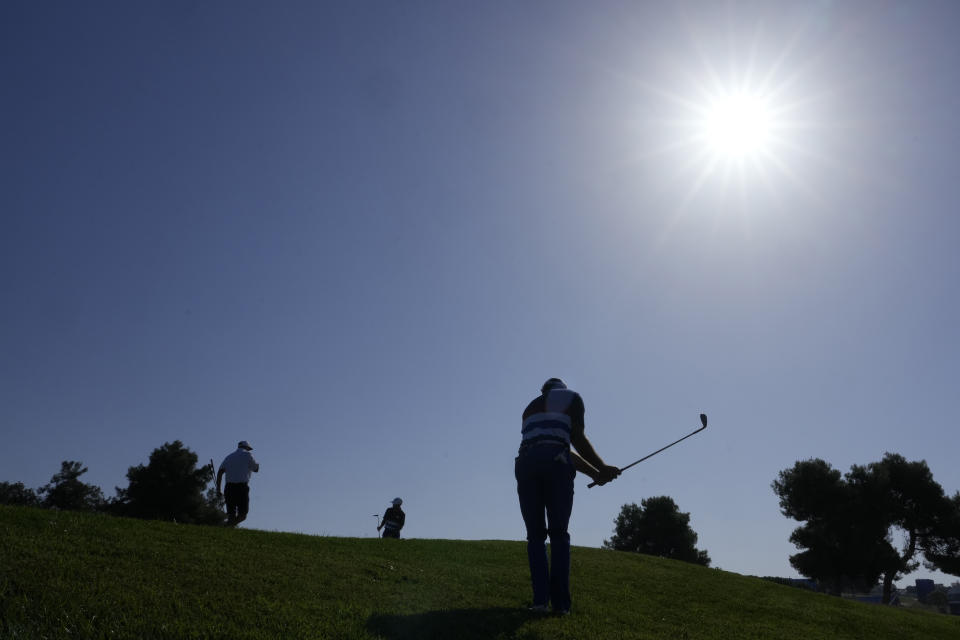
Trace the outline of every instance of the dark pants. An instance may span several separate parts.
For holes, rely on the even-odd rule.
[[[246,517],[249,507],[249,485],[246,483],[228,483],[225,484],[224,497],[227,511],[228,521],[232,523],[242,521]]]
[[[571,601],[569,587],[570,555],[570,538],[567,530],[573,501],[575,471],[567,447],[542,444],[526,448],[516,457],[515,471],[519,501],[527,532],[527,551],[535,605],[551,604],[555,611],[569,611]],[[548,567],[545,541],[549,534],[551,549],[550,567]]]
[[[400,530],[397,529],[385,528],[382,535],[383,538],[391,538],[400,539]]]

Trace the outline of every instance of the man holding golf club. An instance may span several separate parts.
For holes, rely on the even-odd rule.
[[[404,525],[405,521],[405,514],[401,508],[402,499],[398,497],[391,502],[392,506],[385,511],[382,521],[377,527],[378,533],[382,528],[384,531],[382,537],[400,539],[400,531]]]
[[[234,526],[245,520],[249,507],[249,482],[252,472],[259,472],[259,465],[255,460],[250,452],[252,448],[247,441],[243,440],[238,443],[238,449],[225,457],[218,470],[216,480],[217,495],[224,495],[227,511],[227,526]],[[221,481],[226,474],[226,482],[225,493],[221,494]]]
[[[540,395],[529,403],[522,415],[522,442],[515,463],[518,497],[527,532],[527,551],[533,591],[532,611],[546,612],[549,604],[556,613],[569,614],[571,602],[569,586],[570,554],[570,538],[567,529],[572,509],[575,473],[580,470],[601,485],[619,477],[620,470],[603,462],[584,433],[584,404],[579,394],[571,390],[558,378],[550,378],[543,384]],[[545,542],[549,534],[551,545],[551,559],[548,567]],[[572,445],[578,453],[571,451]]]

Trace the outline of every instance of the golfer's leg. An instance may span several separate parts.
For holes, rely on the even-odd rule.
[[[544,516],[544,503],[541,479],[536,472],[535,463],[529,459],[518,458],[515,467],[518,496],[522,514],[527,532],[527,553],[533,591],[533,605],[547,605],[549,598],[549,571],[545,543],[547,532]]]
[[[237,502],[234,485],[228,483],[224,491],[224,496],[227,518],[227,526],[232,526],[236,523]]]
[[[235,525],[245,520],[249,509],[249,485],[245,484],[239,487],[237,505],[237,517],[235,521]]]
[[[568,527],[572,509],[575,469],[571,464],[555,463],[552,468],[547,490],[546,508],[551,549],[550,594],[551,604],[554,611],[569,611],[571,603],[569,583],[570,563],[570,539]]]

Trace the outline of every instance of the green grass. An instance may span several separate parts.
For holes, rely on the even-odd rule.
[[[851,602],[717,570],[645,556],[585,548],[573,548],[573,614],[567,617],[536,617],[524,611],[530,597],[524,542],[504,541],[394,540],[338,538],[151,522],[94,515],[0,506],[0,638],[269,638],[392,639],[412,638],[627,639],[847,639],[960,638],[960,618]]]

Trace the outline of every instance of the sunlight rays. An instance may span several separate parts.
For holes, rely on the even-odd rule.
[[[688,33],[687,53],[668,57],[669,68],[661,68],[656,80],[635,78],[645,99],[654,102],[653,115],[647,123],[650,145],[636,155],[637,160],[662,172],[662,177],[681,190],[678,208],[685,209],[706,194],[747,202],[760,195],[785,201],[789,192],[801,191],[806,198],[816,191],[805,184],[800,164],[814,160],[818,153],[811,131],[817,116],[810,109],[816,101],[808,82],[813,60],[797,60],[796,48],[802,34],[802,27],[779,45],[762,47],[759,32],[744,42],[727,33],[727,42],[718,42],[717,33]]]

